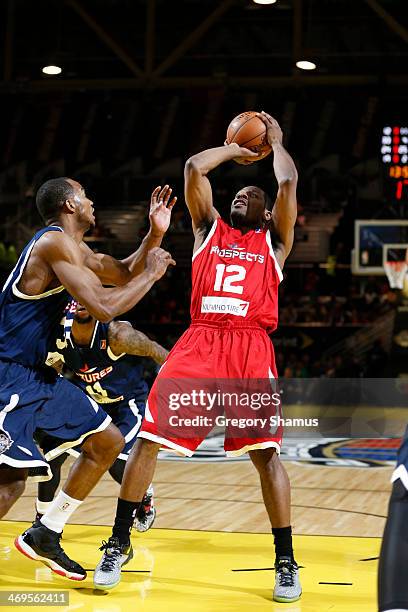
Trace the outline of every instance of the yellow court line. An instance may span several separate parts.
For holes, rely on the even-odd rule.
[[[70,593],[70,606],[48,608],[52,610],[106,612],[140,611],[145,612],[234,612],[253,608],[260,612],[373,612],[375,608],[376,572],[380,543],[379,538],[369,538],[318,536],[295,536],[294,540],[297,560],[302,567],[301,574],[304,594],[301,600],[293,604],[278,604],[271,601],[274,577],[273,564],[273,551],[272,536],[268,534],[237,533],[167,529],[153,529],[146,534],[132,536],[135,557],[127,566],[120,585],[108,594],[94,591],[92,587],[92,572],[82,584],[58,577],[42,564],[28,560],[14,549],[13,540],[29,524],[3,520],[0,538],[0,591],[11,590],[64,590]],[[82,525],[69,525],[64,530],[63,547],[69,555],[88,569],[95,567],[101,553],[98,549],[101,541],[109,536],[110,527]],[[9,609],[23,609],[20,605]]]

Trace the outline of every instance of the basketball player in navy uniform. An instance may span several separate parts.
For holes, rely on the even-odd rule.
[[[389,504],[388,515],[382,542],[378,572],[378,606],[379,612],[408,612],[408,542],[407,535],[408,513],[408,427],[398,452],[397,465],[392,477],[392,490]]]
[[[40,188],[36,196],[37,207],[45,223],[24,249],[0,294],[0,517],[4,516],[23,492],[29,468],[41,468],[49,474],[49,466],[33,440],[34,430],[41,429],[66,443],[65,449],[84,440],[81,455],[72,467],[64,487],[42,518],[15,541],[17,549],[31,559],[42,561],[56,573],[74,580],[84,580],[86,571],[66,555],[60,545],[61,532],[67,520],[114,461],[124,446],[123,436],[103,409],[79,389],[44,364],[70,296],[86,306],[91,315],[104,323],[134,307],[174,262],[169,254],[158,247],[169,224],[174,198],[170,201],[170,191],[167,185],[161,192],[159,188],[152,193],[150,213],[150,230],[137,251],[122,262],[102,254],[94,254],[83,241],[84,233],[95,224],[93,203],[86,195],[82,185],[71,179],[59,178],[47,181]],[[102,283],[115,286],[106,289]]]
[[[144,363],[143,357],[152,358],[156,364],[162,365],[169,352],[159,344],[153,341],[126,321],[113,321],[109,323],[101,323],[91,316],[84,306],[73,301],[68,304],[66,317],[62,320],[61,331],[57,338],[54,352],[48,353],[47,364],[59,370],[65,365],[73,374],[72,382],[81,389],[104,409],[121,432],[125,440],[125,447],[108,471],[114,480],[120,484],[122,480],[125,464],[140,428],[144,416],[148,387],[143,377]],[[40,436],[38,441],[49,462],[53,475],[51,480],[38,483],[38,498],[36,503],[37,519],[41,518],[51,504],[60,482],[61,468],[67,457],[67,452],[52,460],[54,446],[58,445],[58,440],[49,436]],[[156,512],[153,502],[153,486],[150,484],[135,518],[135,528],[140,532],[147,531],[153,524]],[[81,447],[73,447],[68,452],[77,458]]]

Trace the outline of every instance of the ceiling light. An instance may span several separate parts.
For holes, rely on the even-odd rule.
[[[253,0],[254,3],[262,5],[267,5],[276,3],[277,0]]]
[[[313,62],[308,60],[301,60],[296,62],[296,65],[299,69],[304,70],[315,70],[317,66],[316,67],[316,63]]]
[[[42,72],[45,74],[50,75],[57,75],[61,73],[62,72],[62,68],[58,66],[54,65],[47,65],[42,68]]]

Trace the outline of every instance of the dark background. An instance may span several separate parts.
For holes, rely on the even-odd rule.
[[[384,277],[354,277],[350,270],[355,218],[406,218],[404,202],[395,202],[384,177],[380,159],[380,141],[383,125],[408,125],[407,100],[408,17],[405,0],[280,0],[269,6],[256,5],[250,0],[65,0],[4,0],[0,5],[0,30],[2,34],[0,149],[0,257],[3,276],[7,275],[20,250],[40,222],[32,201],[36,188],[52,176],[70,176],[82,182],[96,205],[98,225],[89,240],[93,248],[124,256],[133,250],[145,233],[149,196],[155,185],[170,182],[179,197],[172,228],[165,242],[179,264],[128,316],[135,324],[169,346],[187,326],[190,285],[191,230],[183,199],[182,168],[189,155],[205,148],[222,144],[228,124],[235,115],[246,110],[267,110],[282,123],[284,142],[299,168],[297,244],[286,268],[281,298],[281,326],[275,341],[279,369],[284,376],[328,376],[405,374],[405,349],[398,344],[398,360],[393,360],[395,323],[404,297],[390,290]],[[276,188],[271,157],[246,169],[231,162],[211,174],[216,206],[226,218],[233,193],[244,184],[258,184],[274,196]],[[317,63],[317,70],[307,73],[295,67],[296,60],[310,58]],[[44,76],[40,69],[49,62],[63,67],[59,76]]]

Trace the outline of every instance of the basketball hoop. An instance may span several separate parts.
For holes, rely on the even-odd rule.
[[[405,261],[385,261],[384,264],[385,271],[391,288],[403,289],[404,285],[404,279],[408,269],[408,263]]]

